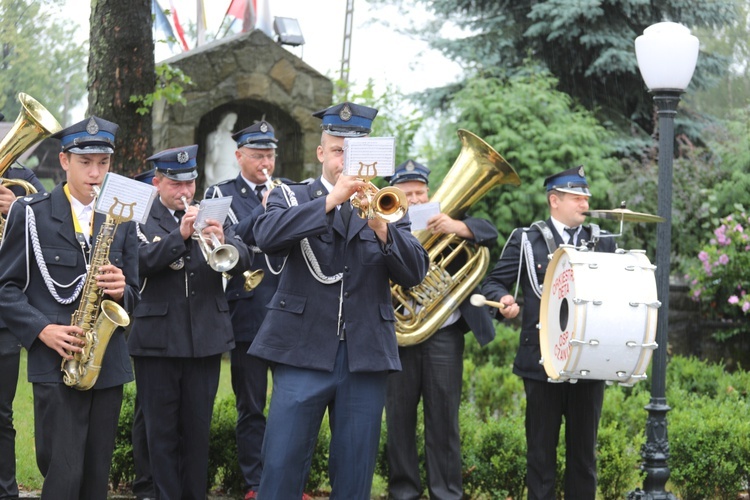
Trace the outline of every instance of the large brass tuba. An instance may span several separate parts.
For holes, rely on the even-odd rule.
[[[58,131],[62,128],[55,118],[36,100],[24,93],[18,93],[18,98],[22,107],[12,128],[0,143],[0,177],[4,177],[9,167],[33,144]],[[25,190],[27,194],[37,192],[32,184],[22,179],[9,179],[1,178],[0,183],[6,187],[19,186]],[[0,241],[2,241],[5,219],[0,216]]]
[[[426,230],[414,232],[419,241],[429,253],[430,267],[424,281],[416,287],[405,289],[397,285],[392,286],[392,294],[396,316],[396,332],[398,344],[402,346],[414,345],[427,339],[434,334],[474,289],[482,279],[489,265],[489,250],[454,235],[433,234]],[[459,129],[457,133],[462,144],[461,152],[430,202],[440,202],[441,212],[453,218],[461,218],[471,206],[497,184],[520,185],[520,178],[509,163],[482,139],[467,130]]]
[[[7,170],[17,158],[33,144],[62,129],[60,125],[50,112],[45,109],[39,102],[21,91],[17,96],[21,104],[22,108],[12,128],[0,143],[0,177],[4,176]]]

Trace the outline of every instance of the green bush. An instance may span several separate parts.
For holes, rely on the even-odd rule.
[[[207,474],[209,488],[215,485],[218,489],[227,494],[240,498],[244,493],[244,480],[239,465],[237,451],[235,429],[237,419],[236,402],[234,395],[230,394],[224,398],[215,401],[210,431],[209,450],[209,458]]]
[[[461,405],[460,421],[464,475],[464,489],[469,498],[521,498],[525,484],[526,460],[526,449],[523,418],[518,415],[502,417],[486,416],[480,419],[475,406]]]
[[[597,448],[598,488],[603,500],[614,500],[624,498],[627,493],[642,483],[644,476],[639,467],[641,461],[640,450],[645,441],[645,436],[642,431],[638,434],[632,434],[623,431],[623,427],[615,420],[606,425],[601,425],[598,433]]]
[[[670,413],[671,481],[684,500],[697,500],[707,498],[728,500],[737,498],[738,493],[745,488],[750,477],[750,420],[746,417],[750,411],[747,401],[737,397],[723,399],[720,403],[705,397],[693,395],[688,397]]]
[[[115,491],[123,487],[129,487],[135,477],[135,472],[132,445],[132,431],[134,410],[135,392],[135,383],[129,383],[124,386],[122,403],[115,440],[115,444],[110,471],[110,483]]]

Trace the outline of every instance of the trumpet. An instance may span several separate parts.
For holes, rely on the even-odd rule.
[[[357,177],[366,183],[364,187],[350,199],[352,207],[359,208],[359,217],[369,219],[378,218],[390,223],[400,220],[406,213],[408,209],[408,201],[402,190],[396,187],[390,186],[379,189],[370,181],[378,174],[375,168],[377,162],[370,165],[360,163],[361,167]],[[363,170],[367,168],[368,172],[371,166],[373,170],[373,175],[363,175]]]
[[[239,260],[239,253],[236,248],[231,245],[225,244],[221,244],[217,237],[212,233],[210,244],[203,235],[201,230],[194,226],[194,232],[192,236],[198,243],[205,259],[211,268],[217,272],[225,273],[235,267]],[[183,196],[181,199],[187,211],[188,206],[187,199]]]
[[[266,176],[266,180],[264,184],[269,191],[276,187],[277,187],[282,184],[282,180],[272,178],[272,177],[268,172],[267,168],[263,168],[262,171],[265,176]]]

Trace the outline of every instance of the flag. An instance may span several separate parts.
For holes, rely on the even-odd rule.
[[[172,1],[170,0],[170,10],[172,14],[172,20],[180,41],[182,45],[184,51],[188,51],[189,47],[185,39],[185,35],[184,30],[181,25],[179,21],[178,15],[176,9],[175,9]]]
[[[169,21],[156,0],[152,0],[152,15],[154,16],[153,33],[155,39],[164,39],[167,43],[171,51],[174,49],[176,37],[175,36]]]
[[[231,16],[238,20],[242,20],[242,32],[246,32],[255,28],[257,16],[256,0],[232,0],[224,17]]]
[[[203,4],[203,0],[197,0],[196,29],[197,27],[197,39],[196,46],[204,45],[205,41],[205,35],[207,23],[206,21],[204,5]]]
[[[274,34],[271,14],[268,0],[259,0],[259,4],[256,11],[257,15],[257,20],[254,28],[261,30],[272,39],[274,38]]]

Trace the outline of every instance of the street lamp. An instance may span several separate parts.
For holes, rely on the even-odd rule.
[[[642,450],[643,469],[646,473],[643,491],[636,496],[650,500],[676,498],[664,489],[670,474],[668,465],[669,449],[666,414],[670,409],[666,401],[665,387],[666,371],[666,356],[668,337],[669,293],[672,205],[672,172],[674,133],[674,118],[680,97],[690,82],[697,62],[699,42],[685,26],[671,22],[662,22],[649,26],[635,41],[635,49],[639,69],[648,89],[652,93],[658,116],[659,128],[658,185],[658,213],[664,220],[657,228],[656,273],[657,293],[661,303],[657,322],[656,341],[659,346],[653,356],[650,403],[644,408],[649,412],[646,425],[646,442]]]

